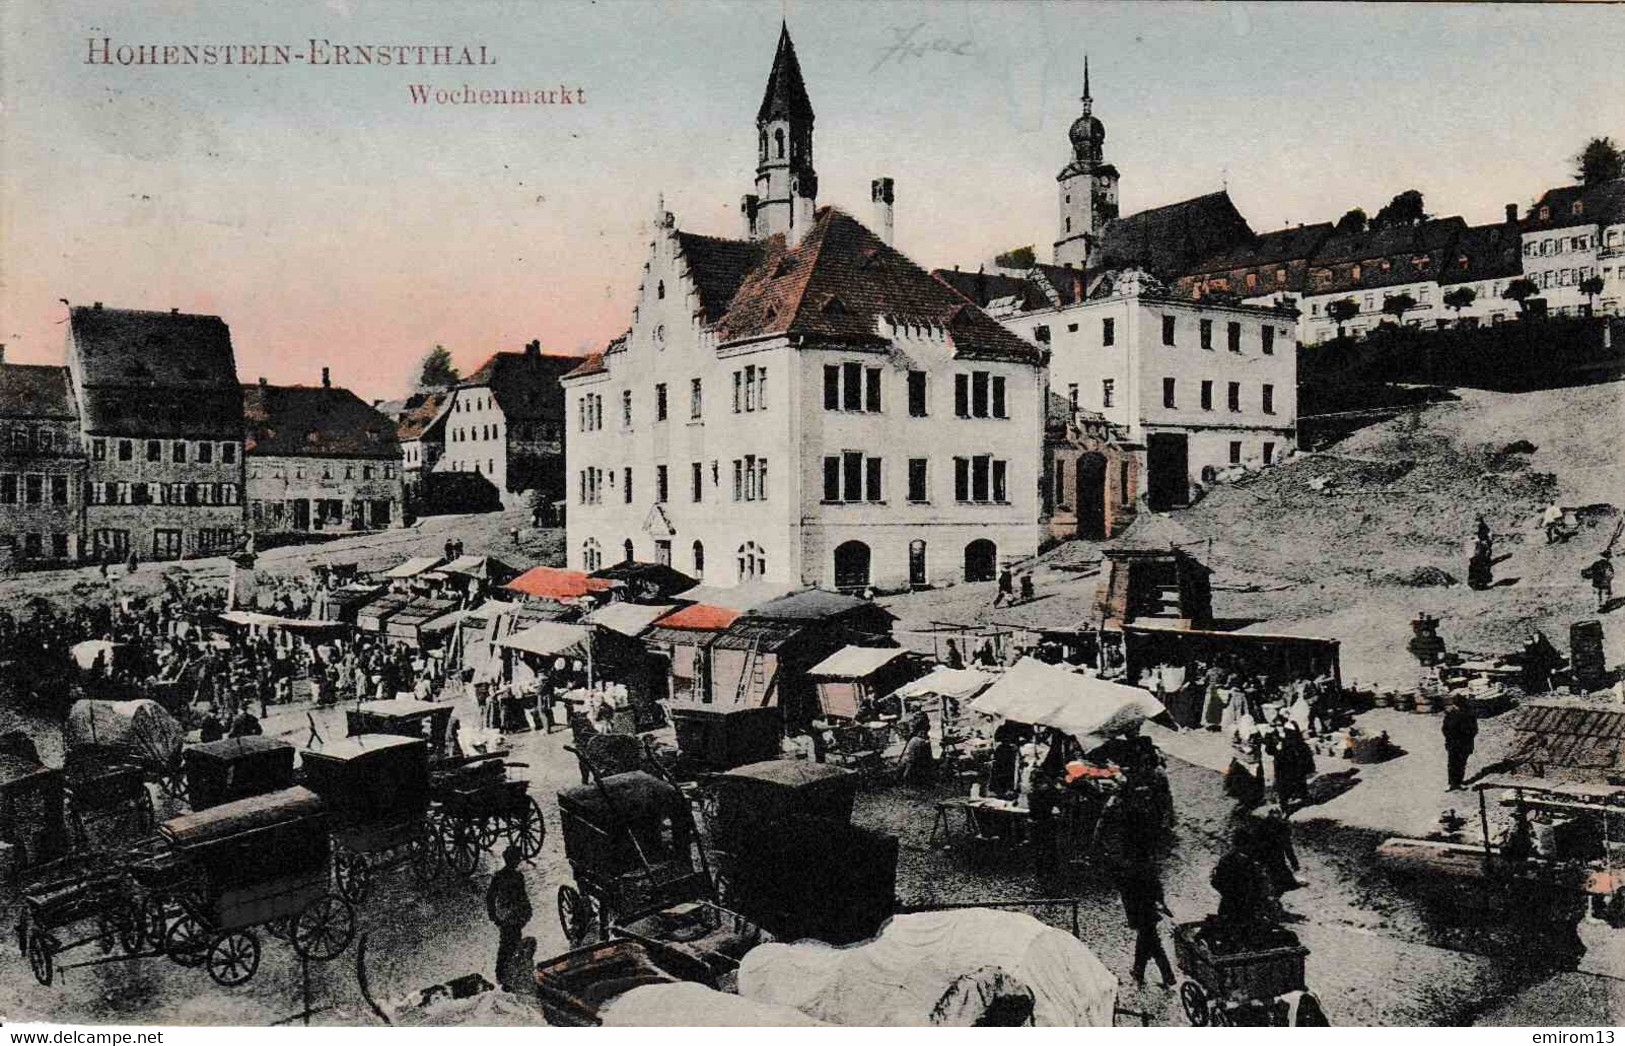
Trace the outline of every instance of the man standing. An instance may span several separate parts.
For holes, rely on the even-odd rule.
[[[1611,599],[1611,587],[1615,572],[1611,557],[1611,551],[1605,549],[1596,560],[1581,572],[1582,576],[1590,580],[1597,598],[1597,611],[1602,613]]]
[[[1132,847],[1118,870],[1117,883],[1124,907],[1127,923],[1137,936],[1131,973],[1137,985],[1143,986],[1145,969],[1148,961],[1155,961],[1165,989],[1173,987],[1175,979],[1158,931],[1158,924],[1164,915],[1173,916],[1166,903],[1159,871],[1154,862],[1136,847]]]
[[[1444,715],[1442,727],[1447,757],[1448,790],[1459,790],[1463,785],[1467,761],[1474,749],[1478,727],[1476,716],[1467,705],[1465,698],[1459,695],[1452,699],[1451,705]]]
[[[997,607],[1003,604],[1012,602],[1014,597],[1014,584],[1012,572],[1009,567],[1005,567],[1000,572],[997,583],[997,591],[992,606]]]
[[[517,990],[521,985],[509,983],[508,970],[514,956],[520,949],[523,929],[532,916],[527,887],[518,865],[522,855],[517,847],[508,846],[503,853],[504,867],[493,875],[486,897],[488,917],[500,929],[496,961],[496,970],[499,983],[507,990]]]

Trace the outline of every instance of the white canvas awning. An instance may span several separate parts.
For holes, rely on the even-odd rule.
[[[1161,702],[1145,690],[1075,673],[1026,657],[1003,673],[1002,677],[969,705],[973,711],[1025,724],[1050,727],[1080,739],[1089,736],[1108,736],[1166,712]]]
[[[590,657],[591,629],[582,625],[545,621],[539,622],[498,641],[499,646],[541,656],[565,656]]]
[[[414,577],[431,569],[441,562],[441,558],[429,556],[411,557],[383,575],[392,579],[404,579]]]
[[[893,693],[902,699],[922,699],[932,697],[944,697],[965,702],[980,694],[1000,678],[1000,674],[973,669],[955,669],[939,666],[923,677],[906,684]]]
[[[637,637],[658,619],[672,612],[675,608],[675,604],[650,605],[621,602],[606,605],[591,612],[584,617],[584,621],[601,626],[631,637]]]
[[[847,646],[839,650],[814,666],[808,672],[809,676],[833,679],[859,679],[867,677],[886,665],[905,656],[908,652],[902,648],[882,648]]]

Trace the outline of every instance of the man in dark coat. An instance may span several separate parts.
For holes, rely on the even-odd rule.
[[[508,984],[504,976],[511,963],[511,958],[521,945],[523,929],[533,914],[526,884],[518,865],[522,855],[517,847],[509,846],[503,851],[504,867],[493,875],[486,897],[488,916],[499,929],[499,937],[496,964],[499,980],[508,990],[515,990],[520,986]]]
[[[1291,837],[1291,826],[1280,809],[1272,809],[1253,829],[1254,856],[1265,872],[1275,896],[1302,887],[1295,874],[1300,866]]]
[[[1147,962],[1155,961],[1165,987],[1173,987],[1175,979],[1158,931],[1158,924],[1164,915],[1173,915],[1167,906],[1158,868],[1144,853],[1131,849],[1118,870],[1117,884],[1122,900],[1128,925],[1137,934],[1131,975],[1137,984],[1143,985]]]
[[[1458,790],[1463,786],[1467,761],[1474,749],[1478,726],[1476,716],[1467,705],[1465,698],[1456,696],[1443,717],[1442,729],[1447,757],[1448,790]]]
[[[1272,894],[1266,873],[1251,854],[1253,844],[1246,827],[1234,830],[1231,848],[1220,858],[1210,877],[1210,884],[1220,895],[1217,917],[1240,935],[1268,920],[1272,905]]]
[[[1013,602],[1014,596],[1014,579],[1011,571],[1007,566],[999,574],[997,584],[997,591],[992,606],[997,607],[1003,604]]]

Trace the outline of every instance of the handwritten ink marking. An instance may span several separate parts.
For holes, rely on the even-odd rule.
[[[942,54],[965,57],[976,55],[974,41],[968,38],[958,41],[940,36],[927,38],[921,35],[927,23],[920,22],[908,27],[891,26],[889,30],[893,36],[892,42],[881,49],[881,55],[871,69],[872,74],[889,62],[902,64],[911,59],[919,59],[931,54]]]

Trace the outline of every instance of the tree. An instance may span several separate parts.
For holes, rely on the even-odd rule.
[[[1337,325],[1339,340],[1345,336],[1344,326],[1360,313],[1360,305],[1353,297],[1331,301],[1327,306],[1327,314]]]
[[[1382,308],[1384,313],[1395,317],[1396,322],[1402,324],[1404,315],[1418,307],[1418,301],[1409,293],[1402,292],[1398,294],[1385,297]]]
[[[458,370],[454,365],[449,351],[438,344],[423,358],[418,386],[425,388],[445,388],[454,386],[461,380]]]
[[[1594,314],[1595,310],[1594,305],[1595,296],[1603,292],[1604,286],[1604,281],[1599,275],[1593,275],[1578,283],[1578,290],[1588,298],[1588,313]]]
[[[1418,225],[1429,217],[1425,212],[1423,195],[1419,190],[1410,189],[1398,194],[1373,217],[1368,225],[1373,229]]]
[[[1036,263],[1036,256],[1034,247],[1030,245],[1016,248],[996,256],[994,260],[995,264],[1003,268],[1012,269],[1030,270]]]
[[[1539,287],[1533,280],[1526,278],[1518,278],[1510,282],[1503,292],[1502,297],[1507,300],[1512,300],[1518,305],[1521,315],[1527,312],[1527,300],[1539,293]]]
[[[1575,166],[1574,179],[1588,186],[1625,177],[1625,149],[1618,148],[1610,137],[1592,138],[1573,159]]]
[[[1368,222],[1367,214],[1362,208],[1356,207],[1346,212],[1336,223],[1335,232],[1340,233],[1358,233],[1366,230]]]
[[[1462,310],[1470,306],[1476,301],[1477,293],[1473,287],[1463,285],[1446,292],[1442,299],[1444,305],[1456,312],[1458,325]]]

